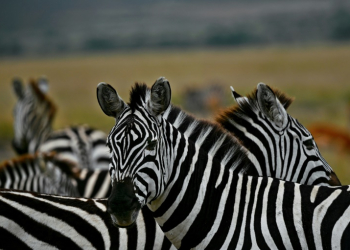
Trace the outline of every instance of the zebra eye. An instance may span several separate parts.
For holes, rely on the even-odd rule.
[[[313,148],[315,147],[314,144],[313,139],[309,139],[303,142],[303,143],[305,147],[309,150],[315,149]]]
[[[147,140],[146,150],[154,150],[157,143],[157,139],[153,139],[153,140],[149,137]]]

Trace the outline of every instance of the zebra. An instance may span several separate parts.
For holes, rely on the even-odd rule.
[[[1,237],[0,244],[0,249],[115,249],[126,250],[141,249],[150,250],[148,249],[160,250],[175,249],[166,238],[153,219],[150,211],[146,209],[142,210],[135,226],[131,228],[123,229],[114,226],[107,211],[107,199],[93,199],[48,195],[29,192],[0,189],[0,233]]]
[[[47,153],[39,152],[35,154],[27,154],[5,161],[0,164],[0,188],[21,190],[39,192],[41,193],[66,195],[79,196],[78,189],[78,182],[82,187],[85,181],[80,179],[80,174],[76,171],[74,171],[71,163],[67,161],[63,161],[57,158],[55,153]]]
[[[247,149],[249,157],[254,163],[255,168],[250,168],[246,174],[257,176],[269,176],[278,178],[284,180],[311,185],[323,185],[340,186],[341,184],[338,178],[321,154],[310,132],[294,118],[288,114],[286,110],[293,100],[280,91],[271,88],[263,83],[259,83],[256,89],[247,97],[241,97],[231,86],[232,94],[238,105],[222,110],[217,116],[215,120],[227,130],[240,140]]]
[[[130,100],[128,104],[123,101],[113,87],[105,83],[97,84],[97,98],[103,112],[108,116],[114,117],[116,121],[107,138],[107,144],[111,152],[110,168],[112,192],[108,199],[107,209],[115,226],[126,227],[132,225],[138,217],[139,211],[146,205],[170,241],[179,249],[296,249],[345,248],[350,246],[350,203],[349,186],[339,187],[329,187],[304,185],[280,180],[276,178],[251,176],[241,173],[254,167],[248,158],[246,149],[232,138],[231,148],[218,153],[225,155],[219,159],[216,155],[229,135],[222,131],[223,135],[219,135],[219,130],[198,120],[189,123],[190,118],[184,114],[173,123],[168,121],[177,118],[169,116],[173,108],[170,104],[171,92],[169,82],[164,78],[159,78],[149,90],[145,84],[136,84],[130,94]],[[176,128],[175,123],[183,123]],[[263,102],[269,107],[271,103]]]
[[[32,154],[37,151],[46,152],[57,152],[62,159],[66,159],[74,162],[82,167],[92,169],[97,168],[108,169],[108,163],[109,157],[108,150],[105,145],[106,138],[106,134],[100,130],[94,129],[86,125],[74,126],[59,130],[52,131],[52,122],[57,109],[50,98],[47,96],[48,88],[48,81],[44,78],[40,78],[36,81],[32,79],[29,83],[27,88],[24,87],[22,81],[18,78],[14,78],[13,83],[14,91],[18,99],[14,109],[14,132],[13,147],[18,154],[30,153]]]

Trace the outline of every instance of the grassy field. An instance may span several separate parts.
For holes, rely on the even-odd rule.
[[[114,86],[124,100],[128,100],[128,92],[135,81],[144,82],[150,85],[160,76],[164,76],[170,81],[173,95],[173,103],[181,106],[183,99],[183,93],[188,86],[201,88],[208,86],[213,82],[219,83],[227,91],[226,102],[234,104],[230,96],[229,86],[233,86],[240,94],[246,94],[255,88],[258,82],[264,82],[283,91],[297,98],[289,110],[290,114],[297,118],[303,124],[307,126],[316,123],[326,123],[343,128],[350,128],[350,45],[328,46],[321,46],[240,49],[220,50],[202,50],[141,52],[39,59],[4,59],[0,60],[0,150],[9,150],[12,136],[12,110],[15,103],[15,98],[11,86],[11,80],[15,75],[27,80],[31,77],[46,75],[50,82],[50,96],[59,108],[54,125],[55,129],[70,125],[87,123],[108,132],[114,123],[113,119],[106,117],[99,108],[95,94],[97,84],[102,81],[107,82]],[[348,152],[340,152],[334,147],[321,148],[322,153],[338,174],[342,182],[350,184],[350,169]],[[2,153],[0,160],[5,156],[12,156]]]

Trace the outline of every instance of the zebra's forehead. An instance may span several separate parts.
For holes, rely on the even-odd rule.
[[[157,133],[157,120],[144,109],[137,109],[133,110],[129,109],[122,113],[115,125],[112,129],[107,139],[111,141],[127,136],[125,135],[130,135],[135,137],[137,133],[140,137],[144,137],[149,136],[149,134]]]

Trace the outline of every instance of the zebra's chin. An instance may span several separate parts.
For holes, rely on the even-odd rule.
[[[125,216],[119,217],[114,214],[110,213],[111,219],[112,219],[112,223],[115,227],[122,228],[131,228],[136,224],[136,220],[140,210],[139,209],[135,209],[129,213],[131,215],[129,216]]]

